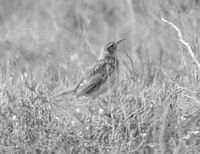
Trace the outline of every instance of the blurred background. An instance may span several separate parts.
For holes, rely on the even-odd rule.
[[[35,79],[52,78],[49,74],[55,73],[52,80],[56,80],[56,74],[58,77],[60,71],[63,75],[62,83],[66,80],[71,82],[78,77],[85,68],[95,62],[101,54],[105,44],[111,41],[115,41],[119,39],[126,38],[127,40],[120,45],[119,52],[120,62],[126,61],[127,65],[131,65],[130,64],[125,53],[129,54],[133,61],[137,72],[141,71],[142,66],[145,61],[150,60],[163,66],[168,71],[180,69],[185,60],[184,57],[188,56],[185,48],[179,43],[176,31],[160,19],[162,17],[175,24],[181,29],[184,39],[193,45],[194,43],[195,53],[198,58],[198,48],[195,44],[199,40],[200,22],[200,0],[194,0],[121,0],[117,1],[113,0],[39,0],[0,0],[0,60],[1,65],[6,67],[11,66],[13,69],[13,77],[18,72]],[[124,78],[125,67],[122,64],[121,71],[121,78]],[[8,64],[8,60],[12,57],[13,64]],[[192,60],[189,66],[190,68],[193,64]],[[14,66],[18,71],[14,72]]]

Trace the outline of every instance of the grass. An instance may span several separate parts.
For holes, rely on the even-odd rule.
[[[127,73],[127,79],[121,82],[118,90],[103,97],[95,102],[86,98],[77,100],[66,98],[60,102],[52,102],[47,100],[49,89],[44,83],[40,83],[28,81],[14,84],[9,88],[2,84],[3,89],[2,92],[1,121],[0,125],[1,143],[1,152],[6,153],[93,153],[164,153],[168,152],[173,153],[198,153],[199,128],[198,124],[199,118],[199,102],[194,102],[195,97],[188,98],[184,96],[189,95],[188,91],[179,86],[177,79],[171,80],[165,80],[165,76],[159,68],[154,64],[147,64],[145,70],[142,76],[134,77],[129,73]]]
[[[199,69],[198,65],[199,59],[199,1],[169,1],[151,0],[147,3],[142,0],[121,1],[113,3],[109,1],[51,1],[46,0],[36,2],[19,0],[15,2],[0,0],[2,5],[0,32],[0,53],[1,57],[0,84],[0,153],[11,154],[59,154],[70,153],[74,154],[97,153],[106,153],[113,154],[117,153],[144,154],[200,154],[200,132],[199,128],[200,122],[199,112],[200,108]],[[107,42],[120,38],[127,38],[126,42],[120,46],[119,53],[121,68],[120,75],[121,79],[117,89],[94,100],[87,98],[74,99],[69,97],[51,101],[47,98],[60,89],[72,86],[80,79],[81,71],[96,60],[99,51]],[[190,52],[180,41],[175,30],[169,25],[162,21],[161,17],[175,24],[181,30],[182,38],[188,42]],[[191,50],[193,53],[195,57],[191,57]]]

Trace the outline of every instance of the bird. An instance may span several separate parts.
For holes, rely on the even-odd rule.
[[[90,97],[94,99],[108,91],[108,90],[113,88],[115,86],[119,79],[119,60],[117,54],[117,50],[119,43],[120,43],[126,39],[122,39],[115,42],[110,42],[105,46],[104,51],[104,55],[91,67],[87,69],[83,76],[80,80],[75,86],[75,87],[69,90],[66,90],[57,94],[52,96],[51,98],[55,98],[63,96],[73,95],[77,98],[83,96]]]

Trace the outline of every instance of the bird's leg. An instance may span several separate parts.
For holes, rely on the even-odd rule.
[[[90,98],[89,98],[88,102],[89,101],[88,105],[88,109],[89,113],[91,116],[95,114],[94,105],[95,104],[94,99]]]
[[[92,116],[97,115],[102,112],[102,109],[104,112],[105,108],[105,106],[104,108],[102,104],[101,106],[101,102],[102,102],[99,98],[93,99],[91,97],[89,101],[91,102],[88,104],[88,110],[91,117],[94,117]]]
[[[99,106],[100,107],[104,110],[107,110],[109,104],[107,100],[105,98],[101,97],[99,99],[99,104],[98,102]]]

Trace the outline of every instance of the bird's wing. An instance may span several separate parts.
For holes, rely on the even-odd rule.
[[[77,96],[86,95],[90,94],[94,92],[100,88],[106,81],[108,77],[107,73],[104,70],[103,72],[99,72],[94,75],[84,79],[80,85],[79,86],[79,87],[76,92],[77,94]]]
[[[73,89],[73,90],[61,92],[59,95],[59,96],[61,95],[65,95],[69,93],[69,94],[74,93],[78,93],[76,92],[80,90],[78,89],[84,89],[84,87],[88,87],[88,85],[92,82],[93,84],[96,79],[95,78],[102,76],[100,75],[96,75],[101,73],[99,72],[103,72],[103,71],[106,67],[106,61],[102,59],[103,60],[100,60],[94,65],[87,70],[84,74],[82,78],[76,85]],[[99,80],[98,78],[97,80]]]
[[[53,96],[51,97],[53,98],[62,96],[70,94],[84,95],[92,93],[94,91],[100,87],[106,80],[108,76],[107,69],[109,61],[105,60],[107,59],[101,59],[103,60],[99,60],[94,66],[87,70],[87,71],[83,77],[74,88],[70,90],[66,90],[60,93]]]

